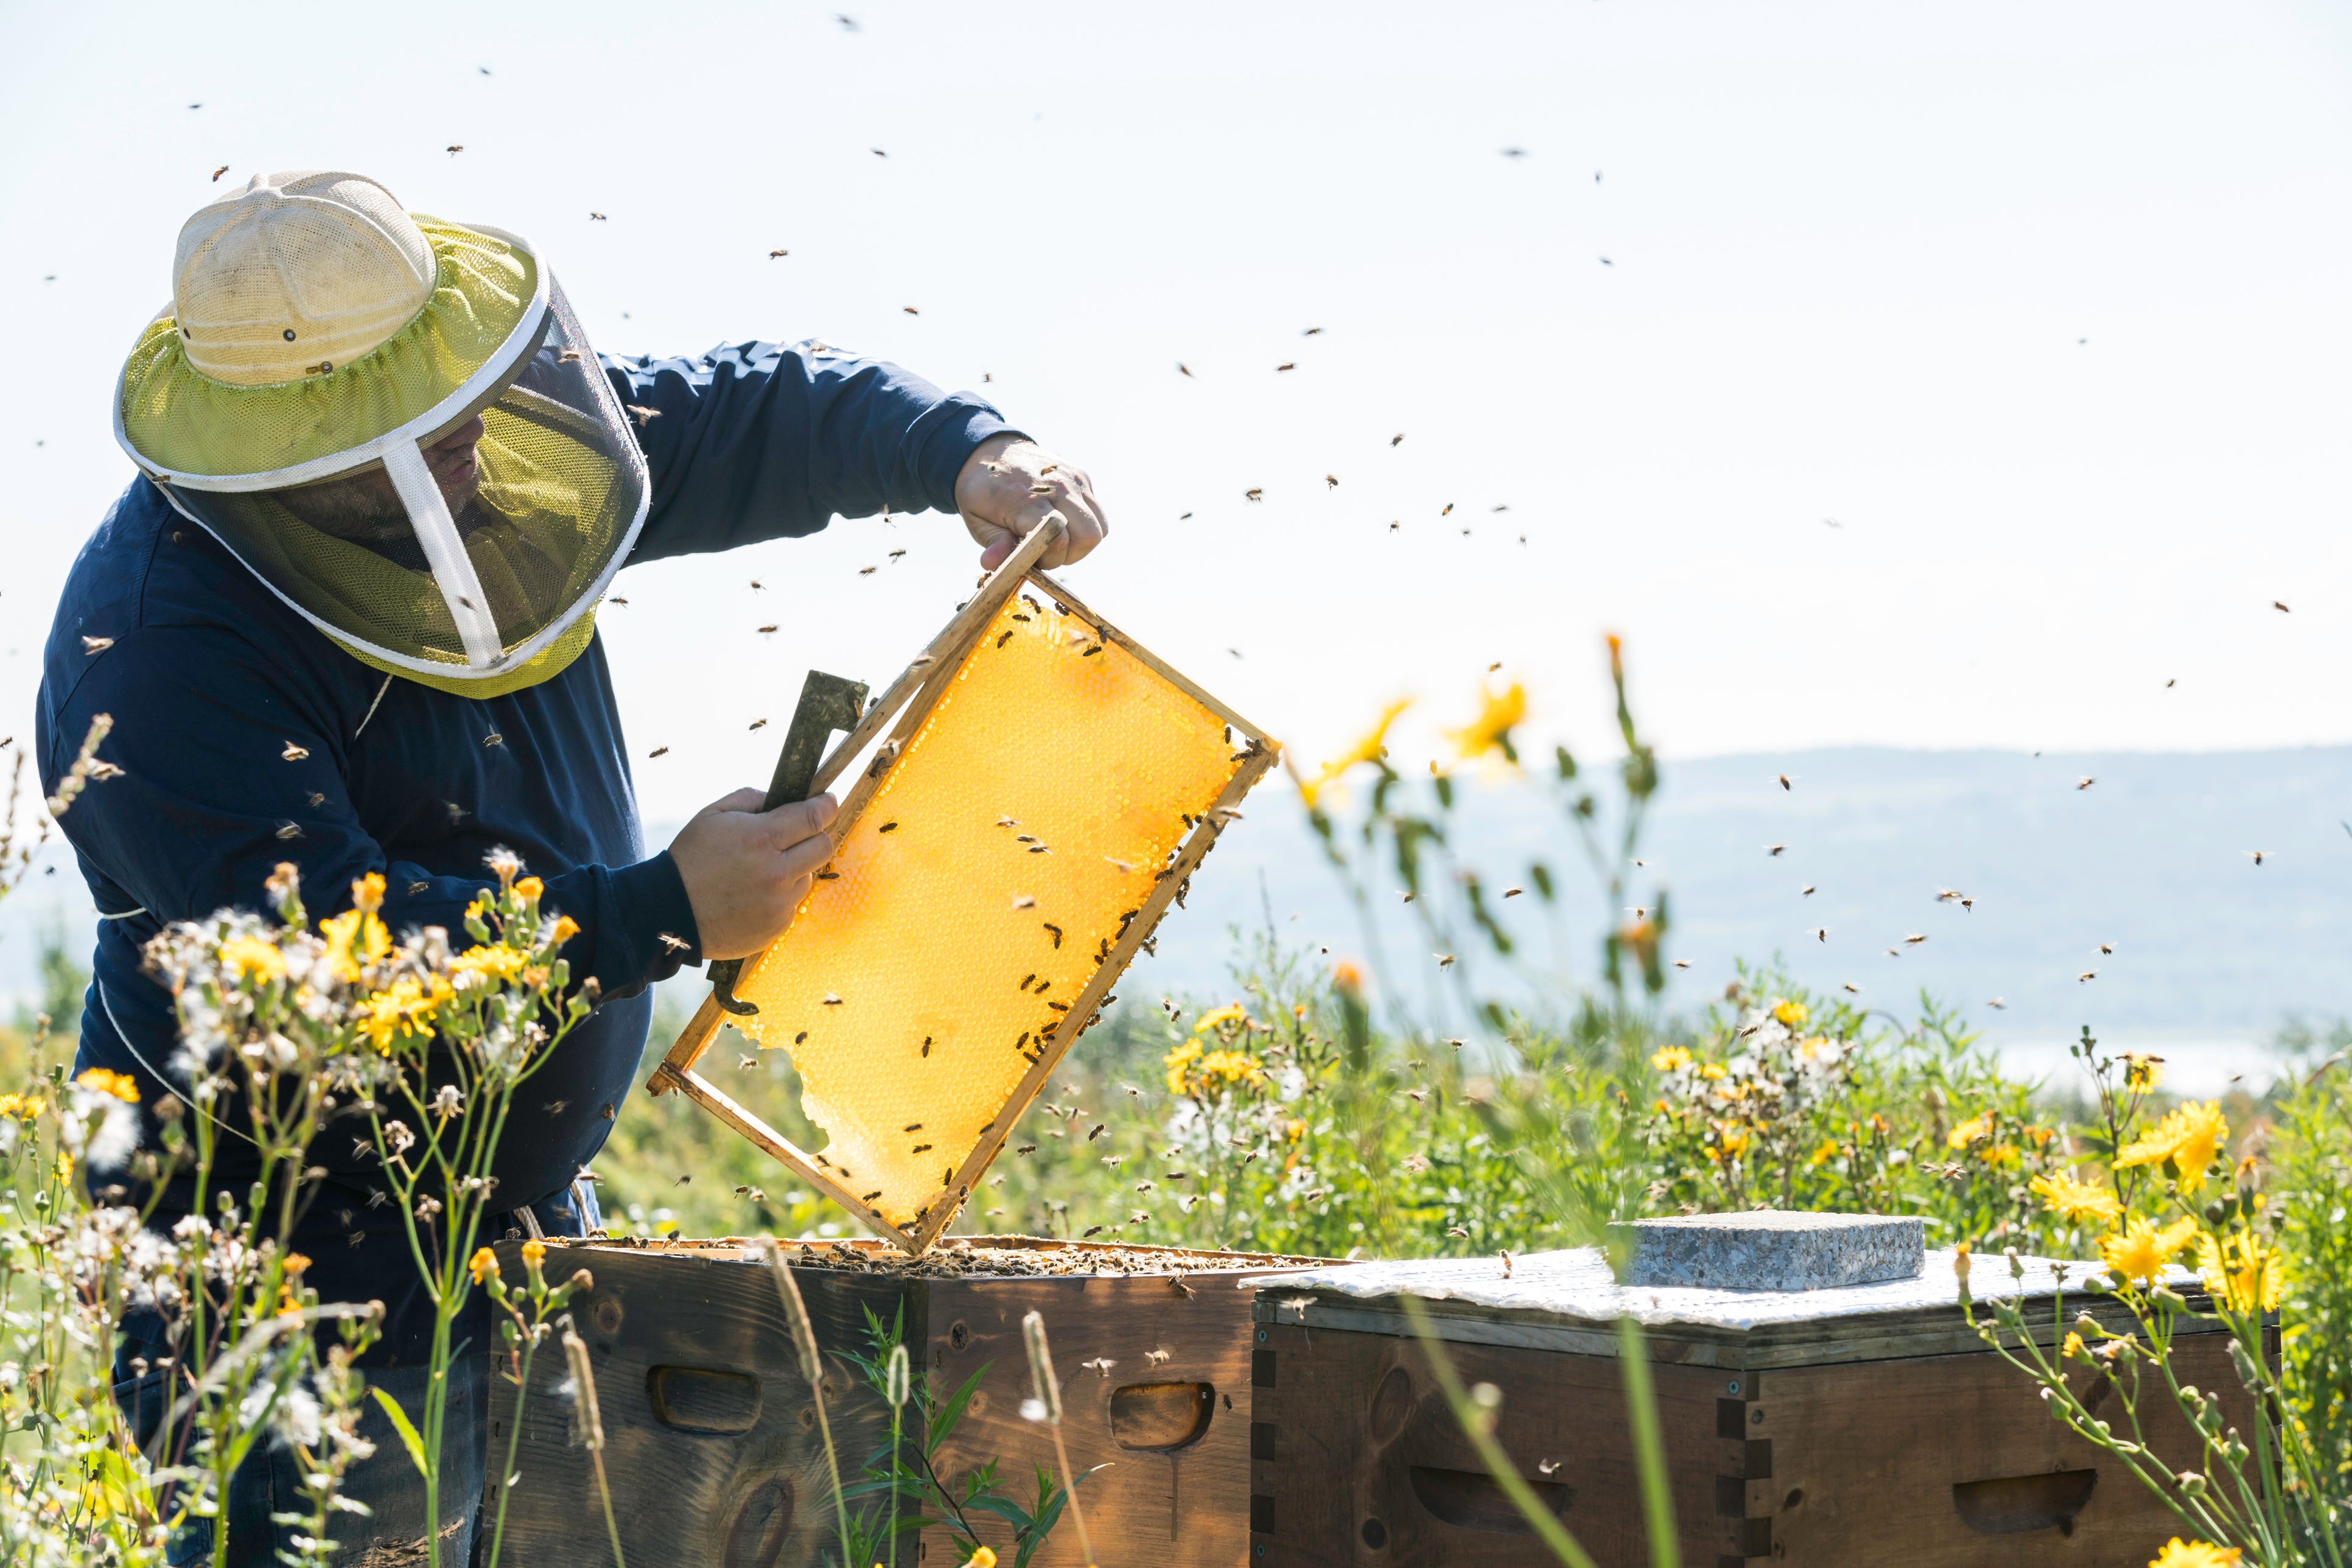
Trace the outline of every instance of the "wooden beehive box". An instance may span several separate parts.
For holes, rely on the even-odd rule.
[[[1243,1564],[1248,1554],[1251,1298],[1239,1280],[1312,1260],[994,1237],[950,1244],[918,1265],[881,1242],[823,1244],[807,1268],[795,1243],[786,1252],[829,1360],[827,1412],[848,1479],[887,1434],[887,1413],[845,1356],[869,1351],[864,1309],[887,1321],[903,1309],[906,1343],[942,1399],[984,1365],[988,1370],[939,1468],[949,1483],[992,1458],[1010,1496],[1034,1502],[1034,1466],[1055,1468],[1051,1429],[1019,1415],[1031,1382],[1019,1324],[1031,1310],[1044,1314],[1064,1393],[1064,1438],[1076,1470],[1108,1463],[1077,1493],[1102,1563]],[[572,1307],[594,1363],[617,1519],[629,1563],[777,1568],[831,1560],[835,1520],[813,1407],[768,1270],[747,1244],[735,1240],[578,1246],[551,1250],[544,1268],[552,1279],[586,1266],[596,1281]],[[551,1345],[535,1359],[505,1530],[507,1560],[531,1563],[603,1561],[610,1552],[586,1453],[569,1445],[569,1408],[551,1392],[565,1376],[561,1352]],[[490,1479],[494,1489],[516,1417],[513,1387],[498,1381],[489,1406]],[[898,1563],[949,1568],[961,1562],[947,1531],[902,1542]],[[1084,1561],[1066,1513],[1034,1568],[1075,1568]],[[517,1242],[499,1248],[506,1279],[521,1278]],[[1010,1564],[1009,1530],[979,1526]]]
[[[1552,1562],[1463,1435],[1397,1302],[1406,1292],[1422,1299],[1461,1378],[1503,1390],[1497,1436],[1524,1476],[1603,1568],[1647,1564],[1639,1488],[1622,1400],[1613,1319],[1628,1309],[1646,1324],[1684,1562],[1696,1568],[1852,1568],[1900,1563],[1910,1568],[2141,1568],[2179,1526],[2160,1500],[2113,1460],[2048,1416],[2033,1383],[1986,1348],[1960,1317],[1949,1253],[1931,1253],[1915,1279],[1793,1293],[1615,1286],[1598,1251],[1577,1251],[1496,1259],[1361,1266],[1278,1279],[1257,1295],[1253,1350],[1252,1568],[1536,1565]],[[2255,1415],[2218,1333],[2182,1332],[2174,1351],[2179,1382],[2222,1392],[2230,1422],[2251,1433]],[[2200,1455],[2187,1424],[2151,1383],[2141,1404],[2154,1452],[2189,1465]],[[1979,1259],[1971,1279],[1979,1297],[2014,1289],[2002,1258]],[[2053,1265],[2031,1259],[2021,1289],[2048,1299]],[[2095,1300],[2068,1291],[2067,1320]],[[2174,1286],[2195,1300],[2193,1276]]]

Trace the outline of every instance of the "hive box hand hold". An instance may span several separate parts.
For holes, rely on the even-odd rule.
[[[1492,1433],[1534,1492],[1603,1568],[1640,1568],[1651,1562],[1618,1354],[1620,1316],[1643,1324],[1682,1563],[1701,1568],[2142,1568],[2181,1526],[2165,1501],[2118,1460],[2052,1420],[2032,1380],[1985,1346],[1961,1313],[1948,1250],[1927,1254],[1923,1273],[1879,1283],[1788,1291],[1619,1285],[1597,1249],[1492,1259],[1454,1259],[1341,1268],[1269,1279],[1255,1304],[1250,1568],[1538,1568],[1555,1561],[1491,1473],[1447,1405],[1398,1299],[1417,1297],[1457,1374],[1503,1391]],[[2131,1324],[2126,1310],[2081,1288],[2095,1266],[2020,1258],[2021,1275],[1979,1267],[1971,1281],[1979,1298],[2032,1297],[2034,1332],[2053,1340],[2084,1310],[2118,1332]],[[2210,1321],[2181,1317],[2168,1375],[2221,1395],[2225,1422],[2251,1434],[2263,1417],[2231,1366],[2229,1336]],[[2160,1384],[2143,1379],[2139,1410],[2148,1453],[2178,1468],[2196,1462],[2200,1440]],[[2071,1380],[2099,1419],[2122,1416],[2103,1373],[2080,1367]],[[2201,1306],[2197,1277],[2181,1270],[2167,1283]]]
[[[742,965],[732,993],[757,1011],[731,1020],[761,1047],[789,1051],[803,1087],[803,1109],[829,1142],[803,1152],[694,1069],[725,1016],[717,996],[706,1001],[653,1077],[650,1091],[682,1090],[890,1240],[919,1255],[942,1233],[1118,979],[1278,752],[1263,732],[1145,650],[1034,567],[1054,533],[1035,530],[837,746],[811,784],[818,792],[866,757],[829,834],[835,850],[783,938]]]

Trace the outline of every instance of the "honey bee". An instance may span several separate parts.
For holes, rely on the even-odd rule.
[[[1245,500],[1254,502],[1263,501],[1263,487],[1254,487],[1244,491]]]
[[[1914,946],[1924,943],[1928,938],[1924,934],[1915,933],[1907,935],[1905,939],[1906,944]]]
[[[289,740],[281,752],[282,760],[296,762],[306,760],[310,754],[308,749]]]
[[[755,731],[765,726],[768,722],[768,719],[762,718],[752,722],[749,727],[750,731]]]
[[[1295,362],[1286,362],[1279,364],[1276,367],[1276,373],[1287,372],[1295,369]]]
[[[648,760],[656,759],[667,753],[670,748],[665,745],[656,749],[648,753]]]
[[[494,731],[485,736],[484,744],[488,746],[497,746],[503,744],[503,736],[501,732]]]
[[[1768,855],[1776,858],[1781,855],[1788,847],[1785,843],[1768,846]]]

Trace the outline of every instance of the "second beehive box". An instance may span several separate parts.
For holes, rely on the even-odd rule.
[[[1929,1254],[1916,1279],[1789,1292],[1617,1287],[1597,1250],[1520,1258],[1377,1265],[1295,1276],[1259,1292],[1253,1339],[1252,1568],[1529,1568],[1556,1562],[1486,1468],[1442,1395],[1399,1298],[1416,1297],[1464,1384],[1492,1383],[1503,1394],[1496,1435],[1526,1481],[1603,1568],[1635,1568],[1651,1561],[1617,1355],[1616,1316],[1629,1310],[1645,1322],[1683,1563],[1701,1568],[2141,1568],[2180,1526],[2163,1501],[2114,1459],[2051,1419],[2032,1380],[1986,1348],[1960,1315],[1950,1253]],[[2231,1368],[2225,1334],[2183,1331],[2172,1350],[2177,1380],[2222,1393],[2228,1421],[2251,1434],[2257,1413]],[[2194,1464],[2200,1447],[2170,1399],[2148,1380],[2140,1410],[2152,1452]],[[2053,1265],[2032,1259],[2021,1286],[1997,1258],[1975,1269],[1979,1291],[2051,1296]],[[2082,1369],[2074,1380],[2097,1415],[2117,1413],[2100,1375]],[[2114,1304],[2070,1292],[2067,1316],[2084,1305],[2120,1325]],[[2195,1300],[2193,1276],[2175,1285]]]
[[[1148,1247],[1094,1248],[1016,1238],[975,1239],[916,1265],[877,1243],[824,1244],[794,1273],[827,1358],[827,1413],[848,1481],[887,1434],[887,1411],[846,1358],[870,1353],[866,1312],[887,1323],[903,1311],[903,1341],[941,1399],[986,1369],[938,1468],[949,1485],[992,1458],[1007,1496],[1034,1502],[1034,1467],[1055,1469],[1052,1430],[1020,1415],[1032,1388],[1020,1321],[1032,1310],[1045,1320],[1063,1390],[1063,1437],[1075,1470],[1102,1466],[1077,1491],[1099,1561],[1241,1564],[1248,1554],[1250,1300],[1237,1281],[1293,1260]],[[767,1568],[831,1560],[835,1520],[811,1392],[798,1367],[772,1280],[755,1250],[739,1240],[551,1248],[549,1278],[585,1266],[596,1281],[571,1308],[591,1351],[607,1440],[605,1460],[627,1562]],[[507,1554],[520,1563],[601,1561],[611,1554],[586,1454],[570,1444],[569,1406],[552,1392],[567,1374],[551,1345],[535,1358],[508,1504]],[[513,1387],[499,1381],[489,1409],[493,1489],[517,1418]],[[963,1561],[944,1528],[902,1542],[897,1561],[939,1568]],[[1084,1561],[1066,1512],[1032,1568],[1073,1568]],[[1011,1563],[1010,1529],[973,1510],[978,1532]],[[521,1277],[516,1242],[499,1248],[507,1278]]]

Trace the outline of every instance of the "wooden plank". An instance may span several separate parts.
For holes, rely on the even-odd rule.
[[[1654,1367],[1683,1560],[1696,1568],[1832,1568],[1894,1562],[1920,1568],[2139,1568],[2179,1525],[2161,1500],[2122,1465],[2052,1420],[2032,1380],[1981,1347],[1965,1353],[1769,1370]],[[1410,1337],[1263,1321],[1257,1397],[1261,1432],[1251,1487],[1258,1510],[1254,1566],[1443,1563],[1470,1568],[1548,1563],[1428,1383],[1422,1346]],[[1648,1561],[1615,1358],[1458,1342],[1444,1346],[1464,1382],[1487,1382],[1505,1391],[1496,1435],[1530,1482],[1557,1487],[1562,1520],[1601,1565],[1633,1568]],[[2227,1420],[2249,1430],[2258,1414],[2230,1367],[2225,1336],[2208,1333],[2176,1340],[2174,1376],[2223,1393]],[[2142,1427],[2164,1471],[2200,1465],[2195,1436],[2155,1377],[2143,1377]]]
[[[2111,1458],[2065,1430],[2045,1411],[2034,1383],[1986,1351],[1978,1353],[1772,1373],[1751,1418],[1750,1436],[1771,1445],[1771,1474],[1745,1484],[1746,1513],[1766,1521],[1773,1558],[1790,1567],[1901,1562],[1910,1568],[2142,1568],[2181,1527],[2160,1499]],[[2181,1383],[2221,1392],[2230,1422],[2249,1430],[2255,1415],[2218,1335],[2176,1340],[2173,1373]],[[2147,1442],[2167,1473],[2204,1464],[2192,1431],[2155,1375],[2141,1379],[2140,1415]],[[2028,1523],[2037,1511],[2051,1523],[2010,1533],[1985,1533],[1983,1525]],[[2095,1415],[2119,1418],[2120,1401],[2109,1400]],[[2088,1471],[2072,1486],[2050,1478]]]
[[[1095,626],[1106,639],[1118,645],[1168,682],[1177,687],[1246,737],[1267,746],[1275,745],[1270,737],[1219,699],[1163,661],[1119,628],[1087,607],[1058,582],[1040,570],[1029,573],[1030,580],[1075,615]]]
[[[554,1245],[544,1266],[553,1278],[587,1266],[596,1285],[572,1300],[572,1315],[588,1345],[606,1438],[605,1467],[627,1562],[748,1568],[821,1562],[837,1552],[830,1479],[818,1434],[812,1389],[801,1373],[773,1282],[764,1266],[738,1258],[668,1257]],[[491,1378],[485,1520],[495,1516],[501,1482],[510,1473],[502,1560],[520,1563],[598,1563],[611,1561],[601,1500],[587,1452],[570,1442],[570,1405],[555,1389],[569,1374],[560,1344],[541,1345],[519,1411],[516,1388],[504,1374]],[[863,1305],[887,1308],[893,1294],[857,1276],[807,1268],[798,1278],[825,1355],[825,1405],[839,1455],[853,1468],[887,1433],[887,1411],[841,1354],[865,1349]],[[518,1243],[498,1247],[509,1280],[523,1278]],[[511,1470],[505,1463],[510,1439],[518,1445]]]
[[[1554,1561],[1501,1491],[1445,1404],[1417,1340],[1262,1324],[1254,1420],[1260,1427],[1252,1489],[1259,1509],[1253,1564],[1382,1567],[1391,1563],[1444,1563],[1448,1568],[1530,1568]],[[1601,1565],[1629,1568],[1649,1562],[1621,1383],[1613,1359],[1545,1355],[1489,1346],[1447,1345],[1446,1352],[1465,1383],[1490,1382],[1505,1391],[1496,1435],[1526,1479]],[[1685,1563],[1707,1568],[1738,1546],[1738,1523],[1717,1513],[1717,1477],[1733,1443],[1717,1436],[1727,1378],[1707,1369],[1660,1366],[1654,1374]]]
[[[811,794],[825,793],[847,765],[877,735],[908,699],[919,693],[942,670],[960,665],[972,640],[1016,590],[1046,550],[1066,531],[1066,521],[1056,511],[1041,521],[1003,563],[870,707],[859,724],[825,757],[815,776]],[[926,713],[937,696],[922,706]]]
[[[950,1195],[924,1213],[915,1228],[913,1251],[925,1251],[945,1229],[1009,1140],[1013,1127],[1039,1095],[1079,1037],[1089,1027],[1108,993],[1224,828],[1224,815],[1274,763],[1279,752],[1254,741],[1256,751],[1240,766],[1216,801],[1184,841],[1170,871],[1156,881],[1124,933],[1080,992],[1077,999],[1016,1087],[996,1119],[1003,1135],[977,1144],[956,1172]]]
[[[1188,1563],[1238,1568],[1247,1560],[1251,1341],[1247,1294],[1234,1288],[1238,1270],[1191,1275],[1188,1294],[1165,1276],[1095,1276],[930,1281],[926,1310],[934,1392],[944,1395],[986,1367],[971,1408],[942,1456],[943,1473],[951,1476],[992,1458],[1009,1492],[1034,1498],[1034,1467],[1057,1469],[1051,1429],[1019,1415],[1031,1386],[1020,1321],[1033,1309],[1045,1319],[1063,1393],[1062,1436],[1076,1471],[1108,1464],[1080,1484],[1078,1496],[1098,1561],[1105,1564]],[[1076,1531],[1066,1515],[1032,1568],[1079,1568],[1083,1562]],[[954,1563],[947,1531],[926,1531],[925,1563]],[[1008,1565],[1013,1560],[1009,1531],[990,1523],[980,1531]]]
[[[647,1093],[656,1096],[670,1091],[673,1075],[690,1073],[715,1037],[727,1015],[718,1004],[715,992],[707,994],[646,1084]]]
[[[1727,1368],[1771,1368],[1967,1352],[1984,1348],[1976,1332],[1949,1311],[1939,1321],[1828,1337],[1782,1339],[1764,1334],[1691,1337],[1687,1327],[1651,1331],[1647,1343],[1654,1362]],[[1498,1313],[1486,1316],[1447,1309],[1448,1302],[1427,1302],[1433,1334],[1447,1342],[1613,1357],[1617,1343],[1613,1327],[1578,1327]],[[1261,1302],[1259,1321],[1304,1323],[1311,1327],[1408,1336],[1412,1328],[1402,1313],[1376,1300],[1360,1304],[1328,1297],[1310,1297],[1302,1310]],[[2109,1300],[2069,1296],[2069,1314],[2086,1310],[2114,1330],[2129,1326],[2129,1313]],[[2050,1345],[2063,1337],[2066,1326],[2040,1323],[2033,1329],[2038,1342]],[[2222,1332],[2218,1325],[2183,1321],[2183,1334]]]
[[[807,1183],[818,1188],[866,1226],[910,1251],[919,1251],[911,1239],[835,1178],[810,1154],[799,1149],[754,1113],[697,1073],[674,1068],[666,1061],[656,1069],[656,1078],[664,1079]]]

